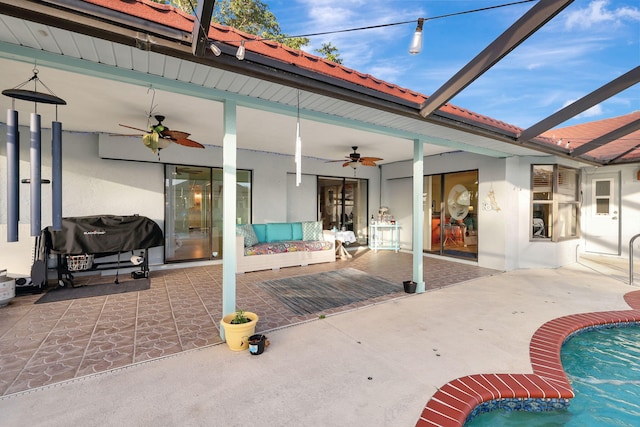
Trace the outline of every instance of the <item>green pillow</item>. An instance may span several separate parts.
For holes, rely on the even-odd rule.
[[[237,225],[236,230],[237,235],[243,236],[244,240],[244,246],[247,247],[252,246],[258,243],[258,239],[251,224],[240,224],[242,225]]]
[[[293,222],[295,223],[291,223],[292,227],[292,240],[303,240],[303,236],[302,225],[300,222]]]
[[[252,224],[252,226],[257,237],[259,243],[263,243],[267,242],[266,235],[266,225],[264,224]]]
[[[266,242],[272,242],[289,241],[293,240],[293,235],[291,223],[267,223],[266,226]]]

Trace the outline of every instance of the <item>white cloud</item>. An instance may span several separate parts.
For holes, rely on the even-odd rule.
[[[585,8],[576,10],[567,14],[565,24],[567,29],[579,28],[582,29],[588,29],[603,23],[609,23],[617,26],[623,21],[629,20],[632,21],[640,21],[640,9],[626,6],[615,9],[608,9],[609,4],[609,0],[594,0]]]

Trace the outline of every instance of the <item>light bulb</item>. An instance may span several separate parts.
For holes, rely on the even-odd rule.
[[[242,41],[237,51],[236,56],[238,60],[243,60],[245,56],[245,52],[244,41]]]
[[[423,28],[424,18],[418,19],[418,23],[411,42],[409,49],[409,53],[413,55],[419,54],[422,50]]]
[[[212,52],[215,56],[219,56],[221,55],[221,51],[219,47],[212,43],[211,43],[209,47]]]

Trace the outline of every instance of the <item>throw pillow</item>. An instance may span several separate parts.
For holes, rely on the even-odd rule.
[[[303,239],[305,241],[315,241],[322,240],[322,222],[318,221],[307,221],[302,223]]]
[[[289,241],[293,240],[292,228],[290,223],[266,223],[266,242],[274,242]]]
[[[243,236],[244,240],[244,246],[247,247],[252,246],[258,243],[258,239],[251,224],[240,224],[242,225],[237,225],[236,230],[237,235]]]
[[[266,225],[264,224],[252,224],[252,226],[257,237],[258,241],[258,243],[263,243],[267,241],[266,234]]]

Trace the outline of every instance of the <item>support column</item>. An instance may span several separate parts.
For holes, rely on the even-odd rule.
[[[236,236],[236,194],[237,176],[236,172],[237,144],[236,111],[236,105],[234,101],[226,100],[224,104],[224,114],[223,123],[224,127],[223,146],[223,262],[223,287],[222,298],[223,302],[222,311],[223,316],[235,312],[236,308],[236,250],[235,246]],[[224,329],[220,327],[220,335],[224,340]]]
[[[413,281],[417,283],[416,292],[421,293],[425,292],[425,283],[423,279],[424,275],[423,260],[424,213],[423,198],[424,188],[424,145],[422,140],[418,139],[414,139],[413,178],[413,253]]]

